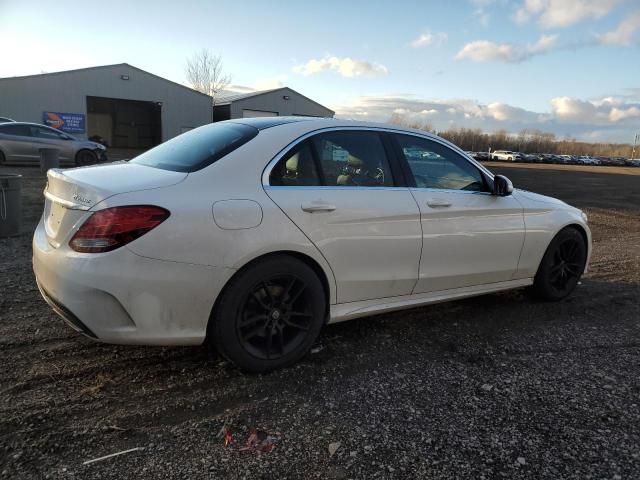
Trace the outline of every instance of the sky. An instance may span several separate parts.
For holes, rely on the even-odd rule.
[[[454,127],[480,128],[485,131],[535,129],[581,140],[631,143],[640,126],[640,0],[560,0],[302,1],[106,0],[100,1],[0,0],[0,32],[5,44],[0,51],[0,78],[125,62],[185,85],[185,60],[203,47],[222,57],[225,71],[233,75],[231,88],[240,91],[288,86],[336,111],[336,116],[386,122],[394,113],[412,122],[427,122],[438,130]]]

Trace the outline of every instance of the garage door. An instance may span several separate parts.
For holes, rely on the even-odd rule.
[[[277,112],[266,111],[243,109],[243,118],[258,117],[267,117],[278,116]]]

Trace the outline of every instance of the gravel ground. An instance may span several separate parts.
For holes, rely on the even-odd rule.
[[[160,478],[335,479],[392,478],[554,478],[640,479],[640,209],[638,176],[581,172],[508,168],[503,170],[517,186],[554,195],[588,209],[595,247],[590,272],[572,297],[555,304],[533,302],[520,290],[347,322],[326,328],[314,353],[295,367],[265,375],[244,375],[223,362],[209,358],[203,348],[156,348],[111,346],[94,343],[70,330],[52,312],[37,293],[30,265],[30,232],[41,213],[43,180],[35,169],[13,169],[25,174],[24,236],[0,240],[0,475],[9,478],[80,478],[85,479]],[[254,427],[278,438],[272,452],[239,451]],[[82,462],[136,447],[143,449],[87,465]],[[227,449],[217,435],[224,426],[232,432],[234,441]]]

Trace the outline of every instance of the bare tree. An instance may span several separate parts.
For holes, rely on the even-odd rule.
[[[220,91],[225,89],[231,83],[231,75],[224,73],[222,60],[220,55],[215,54],[205,49],[203,49],[187,60],[185,71],[186,77],[192,88],[213,97],[213,103],[215,106],[216,97]]]

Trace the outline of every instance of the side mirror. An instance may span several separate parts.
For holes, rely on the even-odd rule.
[[[512,182],[506,177],[502,175],[495,175],[493,181],[493,195],[500,196],[507,196],[511,195],[514,189]]]

